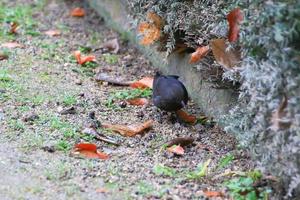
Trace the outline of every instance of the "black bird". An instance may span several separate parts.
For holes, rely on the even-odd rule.
[[[187,104],[188,100],[188,94],[186,89],[182,82],[178,81],[179,76],[169,75],[167,76],[161,75],[157,72],[154,78],[153,85],[153,101],[154,105],[162,110],[169,111],[175,111],[179,110],[185,106]]]

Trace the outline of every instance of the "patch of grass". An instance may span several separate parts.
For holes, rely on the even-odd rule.
[[[59,140],[55,146],[57,148],[55,149],[66,152],[70,150],[72,147],[72,145],[66,140],[61,140],[60,141]]]
[[[233,155],[229,153],[230,154],[228,154],[223,157],[222,158],[219,162],[216,168],[218,170],[223,168],[228,165],[234,160],[234,156]]]
[[[68,123],[63,121],[58,117],[56,116],[52,116],[47,120],[49,120],[49,124],[51,129],[62,130],[62,129],[66,129],[72,126]]]
[[[110,95],[106,103],[106,106],[111,107],[112,107],[115,100],[124,100],[136,98],[148,98],[152,96],[152,90],[148,88],[146,89],[138,89],[124,90],[118,91]]]
[[[77,102],[76,96],[74,95],[66,94],[63,98],[62,102],[64,106],[71,106],[76,104]]]
[[[238,200],[264,200],[269,199],[268,197],[271,192],[271,190],[267,188],[263,187],[256,187],[254,186],[256,181],[259,181],[262,177],[262,173],[258,170],[251,170],[253,171],[245,172],[244,174],[245,176],[237,178],[234,178],[228,181],[225,181],[223,184],[229,191],[230,194],[233,199]]]
[[[12,119],[8,121],[9,127],[14,130],[19,131],[24,131],[25,129],[25,124],[20,120],[14,119]]]
[[[40,105],[45,102],[46,98],[45,96],[41,95],[36,95],[32,98],[31,102],[35,105]]]
[[[141,181],[137,183],[136,188],[137,188],[137,192],[140,196],[141,195],[145,196],[153,194],[155,191],[155,190],[152,184],[148,183],[145,181]]]
[[[177,171],[175,169],[165,166],[161,164],[157,164],[159,165],[155,165],[153,169],[153,171],[156,175],[161,176],[175,177],[177,173]]]
[[[104,61],[107,63],[112,65],[117,63],[118,61],[118,56],[113,54],[103,54]]]
[[[188,173],[187,176],[188,179],[200,179],[206,176],[208,172],[208,167],[211,161],[211,159],[208,159],[207,161],[202,164],[198,165],[197,169],[195,171],[191,172]]]
[[[26,34],[35,36],[37,33],[36,28],[37,22],[32,18],[33,11],[32,7],[29,5],[23,4],[25,5],[17,5],[13,7],[7,7],[4,2],[0,2],[0,23],[2,27],[4,27],[6,23],[7,25],[12,22],[19,24],[19,30],[24,32]],[[9,39],[14,39],[15,35],[9,33],[9,29],[0,29],[0,38],[3,38],[4,40]]]

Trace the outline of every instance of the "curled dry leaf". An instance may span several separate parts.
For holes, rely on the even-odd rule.
[[[122,86],[130,86],[131,83],[132,85],[132,82],[130,81],[125,81],[125,78],[113,76],[106,73],[98,72],[95,76],[95,80],[98,81],[102,82],[106,82],[113,85]]]
[[[141,80],[134,82],[131,84],[129,85],[133,88],[151,88],[152,90],[153,84],[153,77],[145,77],[141,79]]]
[[[144,22],[140,24],[138,28],[138,32],[144,36],[140,42],[141,45],[149,45],[153,43],[159,39],[161,35],[161,32],[159,28],[158,28],[153,24],[148,23]]]
[[[216,61],[226,69],[230,69],[236,66],[240,61],[241,60],[241,56],[240,51],[235,50],[231,48],[232,49],[228,49],[226,43],[225,39],[213,39],[215,40],[211,40],[210,43],[214,57],[215,57]]]
[[[78,153],[88,158],[93,158],[104,159],[104,160],[109,158],[109,156],[108,155],[97,150],[97,146],[95,144],[87,143],[78,143],[80,144],[76,144],[74,149],[73,152],[74,153]]]
[[[175,138],[170,141],[167,143],[167,147],[170,147],[174,145],[179,145],[183,147],[184,146],[186,146],[193,143],[194,142],[194,138],[190,137],[177,137],[179,138]]]
[[[85,12],[83,8],[77,7],[78,8],[74,8],[71,12],[70,15],[74,17],[83,17],[85,14]]]
[[[8,55],[5,53],[0,52],[0,60],[3,60],[8,59]]]
[[[291,125],[291,120],[287,118],[287,111],[285,110],[288,104],[288,100],[285,94],[277,110],[272,113],[271,122],[271,129],[275,131],[277,131],[281,129],[286,129],[290,127]]]
[[[16,42],[7,42],[9,43],[5,43],[1,44],[1,47],[10,48],[24,48],[24,45]]]
[[[240,27],[239,29],[240,24],[243,20],[243,14],[240,9],[241,8],[234,8],[227,16],[227,20],[229,24],[229,28],[228,39],[230,42],[234,42],[237,41],[239,34]]]
[[[117,38],[110,40],[106,42],[101,46],[104,48],[106,48],[110,51],[116,54],[116,52],[117,54],[120,48],[119,43]]]
[[[167,152],[168,151],[177,155],[184,155],[184,149],[179,145],[174,145],[172,146],[167,148]]]
[[[198,47],[194,53],[192,53],[189,61],[190,64],[199,62],[201,59],[207,55],[210,49],[209,45],[206,46]]]
[[[224,193],[220,191],[204,191],[205,196],[209,198],[216,197],[224,197]]]
[[[198,121],[197,120],[196,116],[191,115],[186,112],[182,110],[177,110],[179,111],[176,111],[177,116],[182,120],[187,123],[194,124]]]
[[[126,101],[131,105],[135,105],[140,106],[145,105],[149,103],[149,100],[145,98],[137,98],[133,99],[130,99]]]
[[[9,32],[12,34],[16,34],[17,32],[17,30],[19,27],[18,23],[14,22],[11,22],[10,24],[10,28]]]
[[[57,30],[50,30],[43,32],[47,35],[52,37],[59,36],[61,35],[61,31]]]
[[[108,128],[114,131],[119,133],[124,136],[127,136],[132,137],[138,134],[140,134],[144,132],[146,130],[152,127],[153,123],[152,119],[147,121],[141,124],[127,125],[115,125],[106,123],[102,123],[102,125],[104,128]]]
[[[161,29],[163,27],[164,23],[161,17],[155,13],[153,12],[149,12],[147,15],[148,20],[152,22],[157,28]]]
[[[87,62],[94,62],[96,61],[96,57],[93,55],[85,56],[81,56],[81,52],[80,51],[76,51],[72,54],[74,54],[74,58],[75,57],[77,62],[82,65],[86,63]]]

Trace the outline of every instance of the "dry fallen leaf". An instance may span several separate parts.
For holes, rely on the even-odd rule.
[[[149,45],[153,43],[158,40],[161,36],[161,32],[159,28],[158,28],[153,24],[148,23],[144,22],[140,24],[138,28],[138,32],[144,36],[140,42],[141,45]]]
[[[76,7],[78,8],[74,8],[71,12],[71,16],[76,17],[83,17],[85,14],[85,12],[83,8],[82,8]]]
[[[120,48],[119,43],[117,38],[114,39],[110,40],[106,42],[101,46],[104,48],[106,48],[116,54],[116,52],[117,54]]]
[[[122,86],[130,86],[130,84],[134,83],[131,81],[125,81],[125,77],[119,77],[121,76],[116,77],[115,75],[111,75],[107,73],[99,72],[95,75],[95,80],[98,81],[102,82],[106,82],[113,85]]]
[[[79,64],[83,65],[84,64],[87,62],[94,62],[96,61],[96,57],[93,55],[85,56],[81,56],[81,52],[80,51],[76,51],[72,54],[74,54],[74,56]]]
[[[12,48],[23,48],[24,46],[25,45],[15,42],[7,42],[9,43],[5,43],[1,44],[1,47]]]
[[[186,112],[182,110],[177,110],[179,111],[176,111],[177,116],[182,120],[187,123],[194,124],[198,121],[197,120],[196,116],[191,115]]]
[[[291,120],[287,118],[287,111],[285,110],[288,104],[288,100],[286,96],[284,94],[282,101],[277,110],[272,113],[271,122],[271,129],[275,131],[277,131],[281,129],[285,129],[290,127],[291,125]]]
[[[204,191],[204,193],[207,198],[216,197],[224,197],[224,193],[220,191]]]
[[[61,35],[61,31],[57,30],[47,30],[49,31],[45,31],[45,34],[52,37],[56,36],[60,36]]]
[[[194,141],[195,140],[191,137],[177,137],[179,138],[175,138],[170,141],[167,143],[167,147],[170,147],[174,145],[179,145],[183,147],[184,146],[186,146],[193,143]]]
[[[194,53],[192,53],[189,61],[190,64],[199,62],[201,59],[207,55],[210,49],[209,45],[206,46],[198,47]]]
[[[95,190],[97,191],[95,192],[100,193],[107,193],[110,191],[106,188],[99,188]]]
[[[149,100],[145,98],[137,98],[133,99],[128,99],[127,102],[132,105],[135,105],[139,106],[144,105],[149,103]]]
[[[126,136],[132,137],[143,132],[148,129],[152,127],[153,123],[152,119],[147,121],[141,124],[127,125],[115,125],[106,123],[102,123],[102,125],[104,128],[108,128],[116,132],[119,132],[121,135]]]
[[[95,158],[104,159],[104,160],[109,158],[109,156],[108,155],[97,150],[97,146],[95,144],[87,143],[78,143],[80,144],[76,144],[75,147],[73,151],[73,153],[77,153],[77,152],[84,156],[88,158]]]
[[[8,55],[4,53],[0,52],[0,60],[3,60],[8,59]]]
[[[16,34],[17,32],[17,30],[19,27],[18,23],[14,22],[11,22],[10,24],[10,28],[9,32],[12,34]]]
[[[232,49],[227,49],[227,47],[225,39],[213,39],[215,40],[211,40],[210,43],[214,57],[215,57],[216,61],[226,69],[230,69],[236,66],[240,62],[241,58],[240,51],[239,51]]]
[[[184,149],[179,145],[174,145],[172,146],[167,148],[167,152],[168,151],[177,155],[184,155]]]
[[[164,23],[161,17],[155,13],[153,12],[149,12],[147,15],[148,20],[152,22],[157,28],[161,29],[163,27]]]
[[[228,39],[230,42],[234,42],[237,41],[239,34],[240,27],[239,29],[240,24],[243,20],[243,14],[239,8],[234,8],[227,16],[227,20],[229,24],[229,28]]]
[[[153,77],[145,77],[140,80],[135,82],[133,82],[130,86],[133,88],[151,88],[152,90],[153,82]]]

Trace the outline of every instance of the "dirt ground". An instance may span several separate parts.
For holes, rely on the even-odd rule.
[[[238,148],[233,137],[221,130],[218,126],[208,122],[188,125],[177,122],[171,114],[160,111],[151,104],[144,106],[127,105],[121,100],[115,101],[113,105],[108,105],[108,99],[119,91],[130,90],[130,88],[95,82],[95,72],[104,72],[117,78],[123,77],[127,80],[137,80],[145,76],[153,76],[155,68],[123,37],[106,27],[103,20],[90,8],[80,1],[66,1],[56,0],[40,1],[20,0],[14,1],[2,0],[2,9],[11,9],[18,14],[20,7],[28,11],[28,18],[20,16],[25,24],[20,24],[17,36],[1,35],[0,44],[14,40],[24,45],[24,48],[7,49],[1,47],[1,51],[8,52],[9,58],[0,61],[0,178],[0,191],[1,199],[169,199],[205,199],[204,190],[223,191],[225,196],[214,199],[229,199],[229,194],[222,183],[229,177],[218,176],[227,170],[244,171],[254,167],[247,154]],[[129,138],[100,127],[103,122],[123,124],[141,123],[149,119],[155,120],[153,128],[141,135]],[[98,148],[111,157],[107,160],[80,158],[69,155],[73,147],[78,142],[91,142],[97,144]],[[191,136],[195,139],[193,144],[185,147],[185,154],[180,157],[166,151],[163,147],[171,138]],[[83,129],[92,124],[99,125],[98,131],[109,136],[121,144],[117,146],[101,141],[83,133]],[[96,65],[81,66],[77,64],[72,54],[76,50],[88,50],[92,51],[86,54],[96,54]],[[105,41],[116,38],[119,40],[120,50],[117,54],[99,48]],[[191,172],[197,172],[197,167],[211,159],[205,176],[199,177]],[[86,15],[80,18],[70,16],[70,10],[79,6],[85,9]],[[191,101],[185,110],[199,117],[203,114],[200,109]],[[224,167],[220,167],[220,160],[227,155],[233,155],[234,159]],[[51,29],[58,29],[63,33],[56,37],[50,37],[43,32]],[[74,107],[75,113],[61,114],[59,110]],[[95,112],[95,119],[90,118]]]

